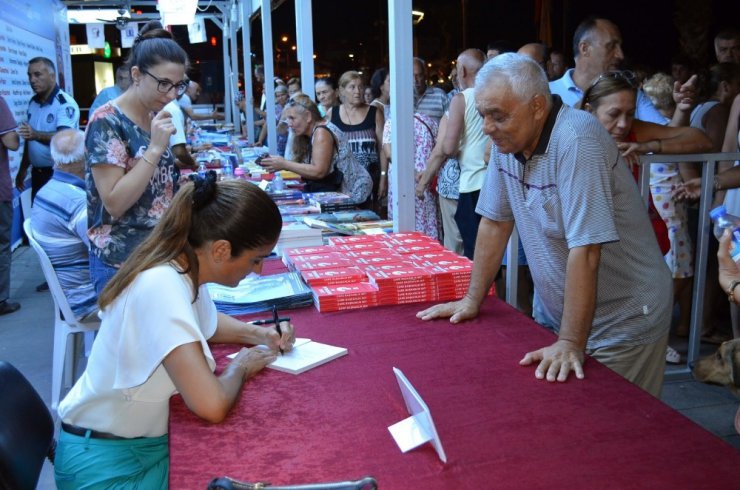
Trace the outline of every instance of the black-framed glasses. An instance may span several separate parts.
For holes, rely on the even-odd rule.
[[[139,70],[152,78],[158,83],[157,90],[161,93],[168,93],[174,88],[178,96],[184,94],[188,87],[190,80],[187,79],[177,83],[172,83],[171,81],[159,78],[144,69]]]
[[[637,78],[634,72],[627,70],[614,70],[602,73],[593,81],[584,93],[583,101],[582,104],[584,105],[589,102],[592,91],[601,81],[609,79],[610,80],[623,81],[632,88],[637,88]]]

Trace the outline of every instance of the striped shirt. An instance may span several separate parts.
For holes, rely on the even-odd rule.
[[[414,106],[414,112],[425,114],[433,119],[438,124],[448,108],[448,100],[447,95],[442,89],[434,87],[428,87],[424,94],[419,97],[417,97],[415,93]]]
[[[84,181],[76,176],[55,169],[53,176],[37,193],[31,212],[32,227],[35,237],[47,254],[56,272],[63,290],[74,314],[79,318],[97,310],[97,297],[90,278],[89,267],[89,243],[87,235],[87,200]]]
[[[618,344],[632,346],[652,343],[667,333],[671,320],[672,288],[671,275],[663,260],[650,221],[634,180],[611,137],[595,118],[588,113],[563,106],[559,97],[553,95],[554,103],[536,149],[529,160],[518,154],[501,154],[494,146],[476,212],[487,218],[499,221],[515,221],[523,242],[530,269],[544,311],[557,329],[563,316],[567,262],[571,248],[594,244],[602,244],[597,281],[597,301],[587,347],[591,350]]]

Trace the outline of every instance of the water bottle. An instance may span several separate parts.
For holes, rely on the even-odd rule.
[[[243,163],[243,158],[240,145],[239,145],[237,137],[233,137],[232,140],[231,144],[231,148],[232,152],[236,155],[237,162],[237,166],[241,166]]]
[[[199,163],[197,171],[198,175],[202,178],[205,178],[207,171],[206,162],[201,160]]]
[[[284,190],[285,186],[285,184],[281,174],[280,171],[275,172],[275,173],[272,186],[274,191],[280,191]]]
[[[719,240],[725,229],[729,229],[732,234],[732,244],[730,254],[735,262],[740,262],[740,217],[735,216],[728,213],[724,205],[721,205],[710,211],[710,217],[714,223],[714,234]]]
[[[224,161],[222,168],[222,180],[234,180],[234,171],[231,159],[227,157]]]

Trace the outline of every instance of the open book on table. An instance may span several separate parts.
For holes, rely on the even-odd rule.
[[[300,374],[304,372],[343,356],[348,353],[346,348],[315,342],[305,338],[297,338],[292,350],[282,355],[278,355],[276,360],[266,367],[287,373],[296,374]],[[227,356],[234,359],[236,353]]]

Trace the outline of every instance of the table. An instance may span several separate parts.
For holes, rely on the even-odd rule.
[[[323,314],[311,309],[290,312],[299,336],[349,348],[349,355],[297,376],[266,369],[246,385],[242,395],[225,422],[211,426],[188,411],[179,396],[172,398],[170,425],[170,487],[203,489],[211,478],[225,475],[249,481],[261,480],[281,484],[344,480],[372,474],[382,489],[501,488],[737,488],[740,475],[740,452],[592,359],[586,360],[586,379],[554,384],[535,379],[532,368],[517,365],[525,352],[553,342],[554,336],[497,298],[488,297],[478,319],[454,327],[446,321],[422,322],[413,316],[422,306],[408,305]],[[392,367],[401,369],[428,404],[449,460],[443,465],[430,443],[402,454],[386,428],[408,416]],[[220,367],[226,364],[223,356],[236,350],[234,346],[215,346],[214,351]]]

